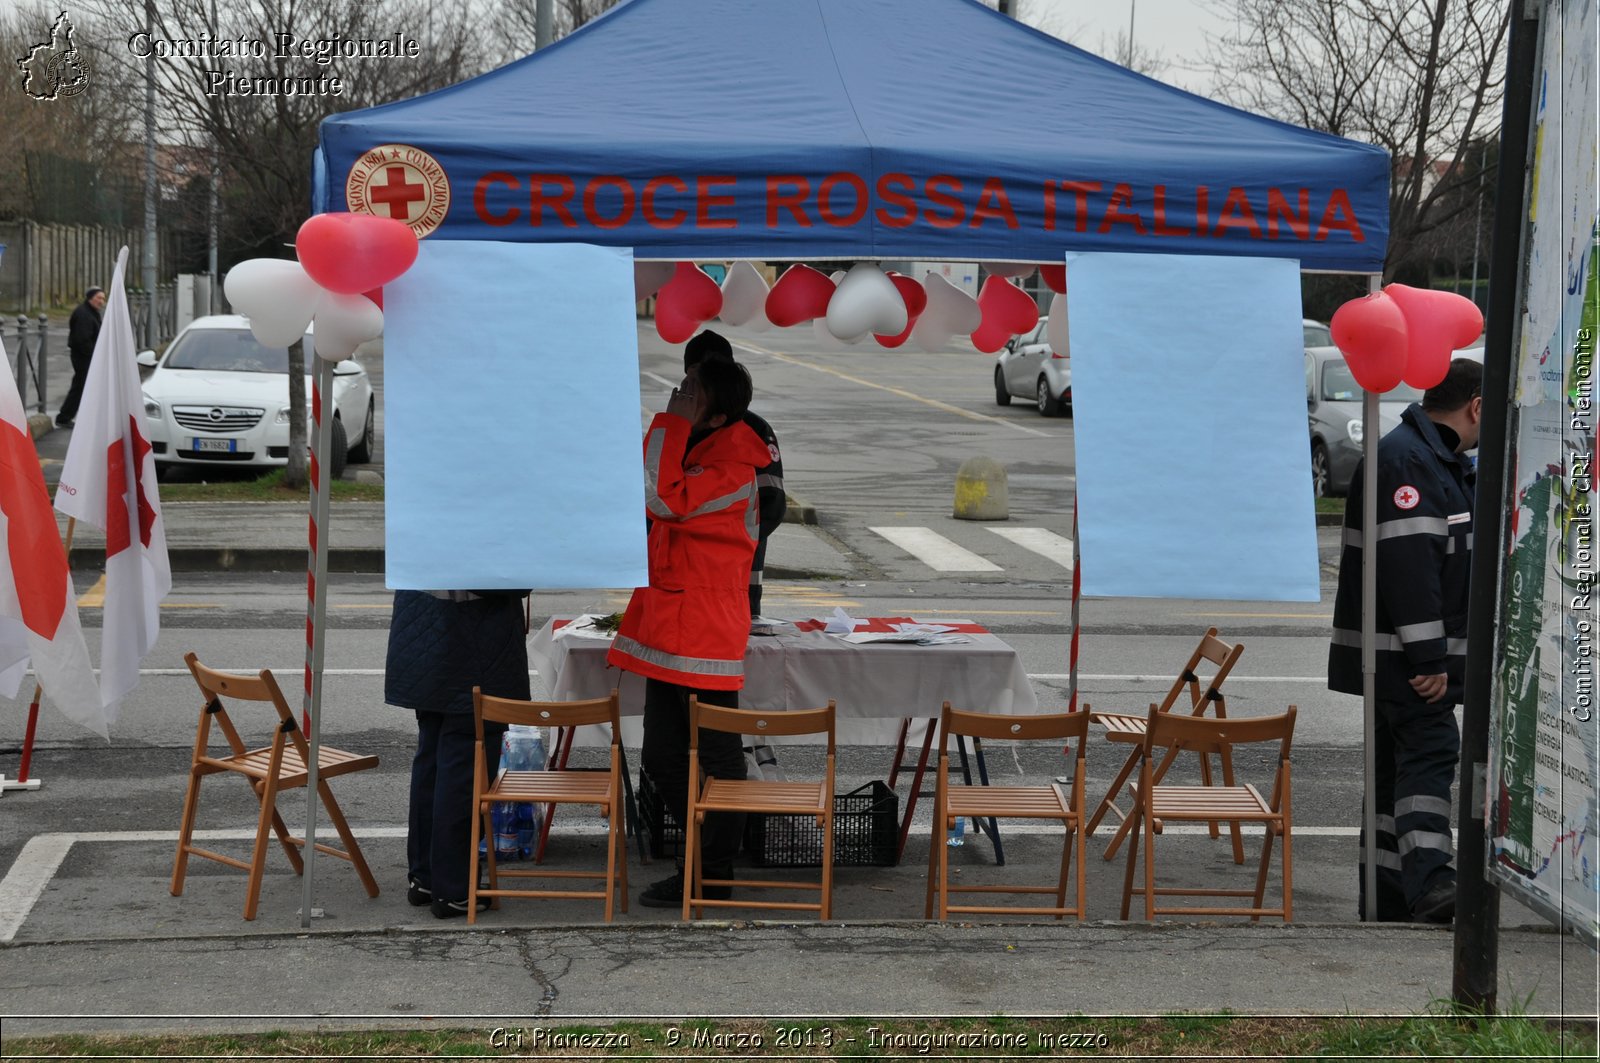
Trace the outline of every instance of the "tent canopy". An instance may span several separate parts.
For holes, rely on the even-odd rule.
[[[1298,258],[1306,269],[1381,271],[1388,230],[1388,155],[1381,149],[1248,114],[1140,76],[966,0],[630,0],[570,36],[522,60],[435,94],[325,119],[316,164],[315,210],[365,210],[402,218],[434,238],[591,243],[634,247],[639,258],[864,258],[1059,261],[1066,251],[1105,250]]]

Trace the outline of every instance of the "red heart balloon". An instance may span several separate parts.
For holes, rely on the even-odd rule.
[[[991,275],[984,283],[977,301],[982,313],[981,325],[971,335],[972,342],[978,350],[990,353],[998,351],[1010,337],[1036,327],[1040,313],[1033,297],[1003,278]]]
[[[834,282],[827,276],[805,264],[796,264],[789,267],[779,278],[767,295],[765,306],[768,321],[779,327],[789,327],[826,315],[829,302],[835,291]]]
[[[364,293],[365,297],[372,301],[380,310],[383,309],[383,297],[382,288],[378,287]]]
[[[323,288],[341,294],[361,294],[388,283],[403,274],[417,258],[418,240],[414,231],[402,221],[361,213],[338,212],[314,215],[299,228],[295,243],[298,258],[306,273]]]
[[[1039,267],[1040,276],[1052,291],[1064,294],[1066,289],[1065,264],[1043,265]]]
[[[891,270],[886,274],[894,284],[907,309],[907,326],[900,332],[893,335],[875,334],[875,338],[881,346],[892,349],[897,348],[905,343],[922,312],[926,309],[927,297],[925,289],[914,279],[897,273]]]
[[[1358,384],[1368,391],[1383,394],[1392,390],[1404,379],[1407,363],[1408,334],[1405,320],[1398,305],[1383,291],[1345,302],[1334,314],[1330,324],[1330,332]]]
[[[1473,301],[1456,293],[1414,288],[1399,284],[1389,284],[1382,289],[1398,307],[1404,319],[1408,338],[1407,361],[1403,380],[1410,386],[1425,390],[1440,384],[1448,371],[1453,350],[1468,346],[1483,333],[1483,314]]]
[[[662,287],[656,297],[656,326],[658,333],[665,342],[677,344],[687,341],[704,322],[716,316],[721,311],[722,295],[720,287],[706,274],[691,263],[679,262],[676,268],[673,278]]]

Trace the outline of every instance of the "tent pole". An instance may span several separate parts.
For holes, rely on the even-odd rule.
[[[1363,509],[1361,555],[1363,714],[1364,744],[1363,863],[1364,906],[1362,916],[1364,921],[1375,923],[1377,888],[1375,713],[1376,689],[1375,609],[1376,601],[1376,525],[1378,438],[1380,427],[1379,394],[1364,390],[1363,407]],[[1369,292],[1381,291],[1382,277],[1377,273],[1369,278]]]
[[[301,915],[301,928],[308,928],[314,911],[312,906],[316,824],[318,820],[321,694],[325,643],[327,551],[327,531],[331,485],[329,481],[332,411],[324,405],[332,401],[334,363],[318,355],[311,355],[314,365],[312,413],[314,425],[314,448],[310,469],[312,494],[309,527],[307,650],[304,674],[304,715],[309,746],[307,786],[308,809],[305,836]]]

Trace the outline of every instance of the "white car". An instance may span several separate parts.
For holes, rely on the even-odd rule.
[[[289,435],[288,350],[263,347],[254,337],[244,316],[219,315],[198,318],[180,332],[160,358],[148,350],[137,357],[140,365],[151,371],[142,383],[147,431],[159,474],[176,467],[277,467],[287,465]],[[352,358],[337,363],[334,370],[331,476],[340,477],[347,461],[370,461],[375,447],[375,398],[366,370]],[[313,337],[309,328],[304,340],[307,368],[313,364]],[[305,382],[309,420],[312,381],[308,371]]]
[[[1072,398],[1070,360],[1067,355],[1052,350],[1046,332],[1047,317],[1040,317],[1035,329],[1011,339],[998,354],[994,375],[996,404],[1003,406],[1009,405],[1013,397],[1032,398],[1042,416],[1054,416],[1064,411],[1070,413]]]

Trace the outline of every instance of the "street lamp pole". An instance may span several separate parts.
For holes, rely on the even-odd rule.
[[[1134,24],[1136,9],[1136,0],[1130,0],[1130,15],[1125,66],[1132,68],[1134,54]]]
[[[536,50],[541,50],[552,42],[553,30],[553,21],[552,0],[536,0],[535,15]]]
[[[145,133],[144,248],[142,270],[142,284],[144,288],[147,312],[143,340],[148,347],[156,343],[156,294],[157,276],[156,191],[155,103],[154,82],[155,77],[154,50],[146,58]],[[146,0],[145,7],[147,38],[154,38],[153,0]]]

